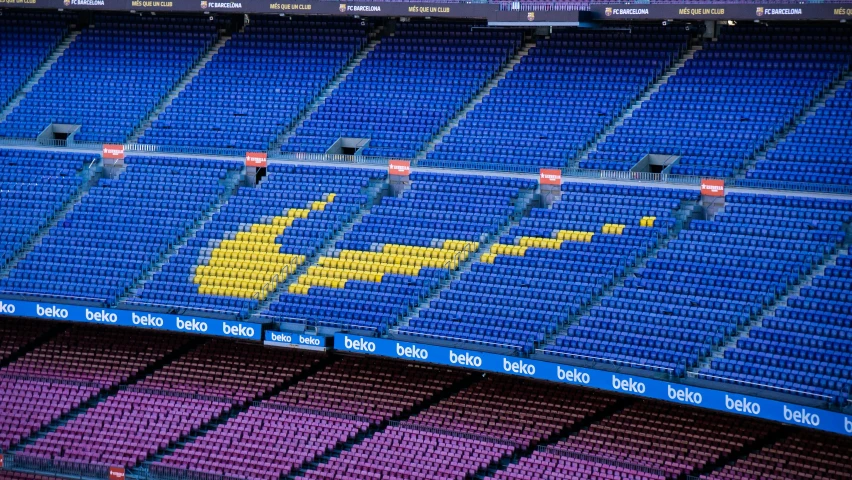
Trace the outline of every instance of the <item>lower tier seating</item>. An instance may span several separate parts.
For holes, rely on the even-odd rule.
[[[0,268],[6,265],[30,243],[39,232],[64,208],[79,191],[85,181],[83,168],[97,159],[96,155],[58,153],[30,150],[0,149]]]
[[[399,333],[427,338],[448,339],[531,352],[536,346],[558,330],[622,275],[673,229],[677,222],[675,215],[683,200],[696,201],[697,192],[681,190],[591,186],[565,183],[562,199],[550,208],[535,208],[485,253],[465,272],[404,327],[399,328]]]
[[[220,196],[232,186],[242,165],[238,162],[164,157],[127,157],[125,170],[115,179],[102,179],[82,199],[12,270],[7,277],[0,279],[0,291],[28,297],[95,303],[101,305],[115,305],[119,297],[125,296],[135,284],[220,201]]]
[[[299,477],[309,479],[372,478],[403,479],[443,479],[464,480],[503,459],[508,459],[518,450],[535,444],[566,428],[570,428],[614,403],[615,397],[597,394],[587,395],[581,391],[550,385],[528,385],[521,387],[512,379],[489,377],[401,423],[391,426]]]
[[[204,314],[220,314],[245,319],[300,266],[315,255],[335,234],[347,226],[355,215],[370,201],[374,186],[387,175],[384,171],[366,169],[338,168],[273,164],[268,167],[266,176],[257,187],[241,187],[185,245],[125,304],[132,308],[186,308]]]
[[[254,406],[206,435],[153,465],[150,471],[162,474],[179,474],[183,471],[243,478],[274,480],[290,473],[363,432],[369,427],[399,416],[431,398],[465,377],[467,373],[436,367],[362,358],[343,358],[269,400]]]
[[[35,320],[24,320],[4,317],[0,317],[0,362],[4,361],[24,347],[49,331],[54,326],[46,322],[42,322]]]
[[[49,341],[0,370],[0,449],[6,450],[39,431],[41,428],[106,390],[127,381],[181,346],[186,340],[185,336],[157,332],[113,330],[87,326],[76,326],[61,333]]]
[[[716,215],[712,221],[695,220],[675,239],[609,295],[545,349],[546,353],[665,371],[681,375],[741,331],[794,285],[798,284],[842,244],[845,239],[844,229],[846,212],[835,208],[846,208],[849,203],[815,199],[777,198],[779,206],[762,206],[764,196],[733,194],[727,196],[725,211]]]
[[[403,318],[425,297],[436,289],[492,236],[508,223],[519,202],[527,200],[535,182],[519,179],[423,173],[412,173],[410,188],[399,197],[386,197],[346,233],[329,255],[322,257],[283,294],[269,306],[267,314],[283,322],[339,328],[352,328],[383,332]]]
[[[197,431],[206,423],[229,412],[232,407],[256,399],[299,374],[318,360],[315,356],[287,350],[246,349],[235,343],[213,342],[196,349],[135,385],[126,388],[24,448],[22,455],[61,463],[133,467],[192,432]],[[268,369],[269,365],[276,365],[276,369]]]
[[[803,287],[797,295],[788,298],[785,306],[779,306],[771,315],[763,319],[761,326],[752,328],[746,337],[740,338],[734,347],[726,350],[723,358],[715,359],[701,373],[716,379],[823,399],[836,404],[845,404],[852,392],[852,296],[852,254],[838,256],[835,265],[826,268],[824,274],[814,277],[810,286]]]
[[[754,480],[773,479],[796,480],[832,480],[844,478],[852,478],[852,443],[848,438],[831,437],[805,432],[800,432],[795,435],[765,447],[735,462],[725,465],[721,469],[708,474],[701,475],[700,480]]]

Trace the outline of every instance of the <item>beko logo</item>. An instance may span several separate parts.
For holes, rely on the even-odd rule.
[[[668,398],[672,400],[676,400],[693,404],[700,405],[703,400],[702,393],[690,391],[688,387],[682,389],[674,388],[670,383],[667,387]]]
[[[482,358],[478,356],[465,352],[461,354],[457,354],[450,349],[449,356],[449,360],[451,364],[455,364],[464,366],[481,367],[482,365]]]
[[[557,365],[557,377],[560,381],[564,381],[573,383],[588,384],[590,383],[591,379],[590,375],[587,373],[578,371],[576,368],[572,369],[564,369]]]
[[[348,337],[344,337],[344,347],[351,350],[358,351],[362,351],[374,353],[376,350],[376,346],[375,342],[366,341],[362,339],[352,340]]]
[[[321,342],[318,338],[314,337],[308,337],[300,335],[299,338],[299,343],[307,345],[316,346],[320,346]]]
[[[14,314],[16,310],[16,309],[15,305],[6,303],[1,302],[0,300],[0,313],[7,314]]]
[[[208,326],[206,322],[200,322],[195,319],[187,320],[183,320],[177,317],[176,322],[177,329],[192,332],[207,332]]]
[[[292,341],[292,336],[281,333],[270,332],[271,340],[277,342],[291,343]]]
[[[424,348],[419,348],[415,345],[408,347],[404,347],[398,343],[396,345],[396,355],[403,357],[424,360],[428,359],[428,353]]]
[[[641,394],[645,393],[646,389],[645,384],[641,382],[637,382],[631,378],[623,380],[618,379],[614,374],[612,377],[612,385],[614,389],[624,391],[631,393],[637,393]]]
[[[243,337],[253,337],[255,332],[254,328],[250,327],[247,327],[242,324],[233,325],[229,325],[227,322],[223,322],[223,334],[228,335]]]
[[[751,401],[744,397],[741,399],[734,399],[725,394],[725,407],[729,410],[756,415],[760,414],[761,408],[758,403]]]
[[[503,367],[504,371],[513,373],[517,373],[530,376],[535,375],[536,370],[534,365],[526,363],[521,360],[513,362],[504,357],[503,360]]]
[[[87,308],[85,314],[86,320],[89,321],[101,322],[112,323],[116,323],[118,320],[117,314],[107,312],[103,310],[99,311],[92,311]]]
[[[817,427],[820,423],[820,417],[815,413],[809,413],[803,408],[800,410],[792,410],[787,407],[787,405],[783,405],[783,410],[784,420],[791,421],[800,424]]]
[[[37,316],[53,318],[57,318],[66,319],[69,314],[67,309],[61,309],[55,306],[45,308],[37,304],[36,309]]]
[[[844,427],[846,432],[848,433],[852,433],[852,422],[848,417],[844,417]]]
[[[165,321],[160,317],[156,317],[150,314],[142,315],[137,315],[136,313],[132,313],[132,324],[137,325],[148,327],[163,327]]]

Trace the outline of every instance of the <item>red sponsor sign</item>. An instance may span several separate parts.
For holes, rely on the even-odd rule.
[[[109,467],[109,480],[125,480],[125,468],[121,467]]]
[[[245,165],[249,167],[263,168],[267,167],[267,154],[264,152],[247,152],[245,159]]]
[[[110,144],[103,144],[102,157],[105,159],[125,159],[125,151],[123,145]]]
[[[716,179],[701,179],[701,194],[706,196],[717,197],[725,197],[724,188],[725,184],[724,180]]]
[[[540,185],[561,185],[561,170],[557,169],[540,169]]]
[[[0,469],[3,469],[4,465],[4,457],[1,453],[0,455]]]
[[[402,160],[389,160],[389,175],[394,176],[409,176],[411,171],[410,165],[410,161]]]

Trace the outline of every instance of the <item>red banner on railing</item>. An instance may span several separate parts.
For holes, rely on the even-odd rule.
[[[248,167],[264,168],[267,167],[267,154],[264,152],[247,152],[245,159],[245,165]]]
[[[125,150],[123,145],[109,144],[103,144],[102,157],[105,159],[125,159]]]
[[[725,185],[724,180],[716,179],[701,179],[701,194],[705,196],[718,197],[724,197],[725,195],[724,189]]]
[[[389,175],[394,176],[409,176],[411,171],[410,165],[410,161],[404,160],[389,160]]]
[[[3,469],[4,467],[4,458],[3,454],[0,454],[0,469]]]
[[[540,185],[561,185],[561,170],[557,169],[540,169]]]
[[[113,466],[109,468],[109,480],[125,480],[125,468],[121,467],[115,467]]]

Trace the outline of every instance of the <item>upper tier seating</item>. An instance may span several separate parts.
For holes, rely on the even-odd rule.
[[[852,139],[848,134],[852,119],[852,82],[848,82],[842,89],[838,90],[833,98],[826,99],[825,104],[800,124],[778,144],[776,148],[768,152],[765,160],[757,162],[754,168],[747,172],[747,179],[852,185]]]
[[[366,42],[368,26],[356,19],[325,17],[321,19],[254,16],[242,32],[236,33],[156,120],[140,139],[138,143],[181,147],[209,147],[242,151],[264,151],[305,112],[306,108]]]
[[[422,173],[412,173],[410,188],[400,197],[386,197],[356,224],[335,247],[330,255],[322,257],[270,306],[267,313],[284,322],[340,328],[351,328],[383,332],[394,325],[443,282],[485,242],[509,222],[519,203],[527,200],[535,181],[504,178]]]
[[[576,29],[554,31],[548,39],[540,39],[527,54],[442,141],[421,165],[430,166],[471,162],[488,168],[537,167],[563,168],[602,133],[665,70],[687,45],[688,34],[680,28],[634,26],[630,31],[584,31]]]
[[[522,35],[520,31],[477,29],[471,24],[421,22],[397,23],[394,36],[384,38],[333,93],[304,123],[281,149],[285,152],[325,153],[340,137],[371,139],[369,143],[360,153],[366,156],[414,158],[424,147],[480,90],[519,48]]]
[[[319,360],[316,356],[284,349],[266,349],[229,342],[214,342],[193,351],[135,385],[122,390],[24,448],[22,455],[76,464],[132,467],[138,465],[151,455],[167,447],[213,419],[227,413],[232,407],[256,399],[276,386],[288,381]]]
[[[716,471],[700,476],[701,480],[757,480],[772,479],[795,480],[831,480],[852,478],[852,442],[847,438],[802,432],[796,434],[777,443],[767,446]]]
[[[670,170],[672,174],[731,177],[802,113],[849,68],[852,45],[848,40],[850,30],[842,25],[833,27],[742,25],[734,27],[724,27],[718,41],[709,42],[636,111],[581,164],[581,168],[628,171],[647,154],[679,155],[681,161]]]
[[[86,326],[75,326],[0,370],[0,450],[5,450],[37,432],[45,425],[57,419],[104,390],[126,382],[186,342],[185,336],[146,331],[128,331]]]
[[[302,264],[312,257],[370,201],[371,192],[368,188],[387,176],[386,172],[377,170],[270,164],[267,175],[257,187],[243,187],[179,250],[127,304],[132,307],[184,307],[200,312],[214,312],[244,319]]]
[[[677,220],[674,215],[684,201],[697,201],[699,193],[695,191],[564,183],[562,199],[550,208],[536,208],[473,265],[414,318],[399,333],[430,338],[451,339],[532,352],[536,344],[555,332],[622,275],[675,227]]]
[[[0,149],[0,269],[18,254],[78,192],[85,180],[82,174],[84,166],[98,159],[94,154],[72,154],[37,151],[9,150]]]
[[[682,374],[747,325],[793,285],[797,284],[845,240],[843,226],[851,213],[831,210],[850,203],[830,200],[775,197],[778,207],[764,206],[772,197],[741,194],[727,195],[725,212],[716,215],[713,221],[692,221],[689,227],[641,268],[585,315],[552,345],[546,347],[546,353],[614,362],[640,368],[659,369]]]
[[[50,123],[81,125],[73,139],[80,142],[124,143],[137,127],[157,106],[217,38],[216,24],[202,17],[174,17],[100,14],[95,17],[94,25],[84,30],[23,100],[0,125],[0,136],[35,139]]]
[[[753,387],[775,389],[789,393],[825,399],[833,403],[845,404],[852,391],[852,273],[852,254],[837,257],[836,265],[827,267],[822,275],[815,276],[810,285],[802,288],[797,295],[790,297],[769,316],[763,319],[761,326],[752,328],[746,337],[738,339],[736,346],[725,350],[724,358],[714,359],[709,367],[700,372],[723,382],[743,383]],[[743,213],[764,216],[774,215],[786,218],[786,223],[801,222],[816,230],[830,225],[838,228],[852,220],[852,201],[821,201],[817,204],[808,204],[798,199],[773,196],[736,195],[737,207]]]
[[[68,14],[57,15],[54,11],[48,14],[13,10],[5,10],[0,20],[0,110],[4,109],[52,52],[67,33],[67,23],[70,19]]]
[[[84,301],[112,305],[122,296],[219,201],[220,197],[235,180],[234,174],[243,166],[237,162],[161,157],[127,157],[125,170],[115,179],[103,179],[53,228],[43,237],[41,242],[15,266],[6,278],[0,279],[0,291],[38,298],[52,298]]]
[[[502,480],[516,480],[538,478],[544,473],[560,480],[601,480],[620,479],[661,480],[665,478],[678,478],[735,453],[779,429],[778,425],[738,418],[734,423],[731,418],[699,409],[676,408],[656,402],[644,402],[629,407],[557,443],[551,448],[538,452],[490,478]]]
[[[398,416],[446,389],[466,376],[464,372],[433,366],[364,358],[344,358],[283,392],[269,401],[254,406],[151,467],[153,473],[178,474],[185,470],[207,474],[253,479],[273,480],[288,474],[333,448],[341,445],[369,427]]]
[[[615,397],[558,386],[538,384],[519,384],[515,380],[501,377],[488,378],[427,409],[405,422],[389,427],[300,477],[310,479],[333,479],[344,478],[464,480],[502,459],[510,458],[518,449],[526,448],[580,422],[614,403]]]

